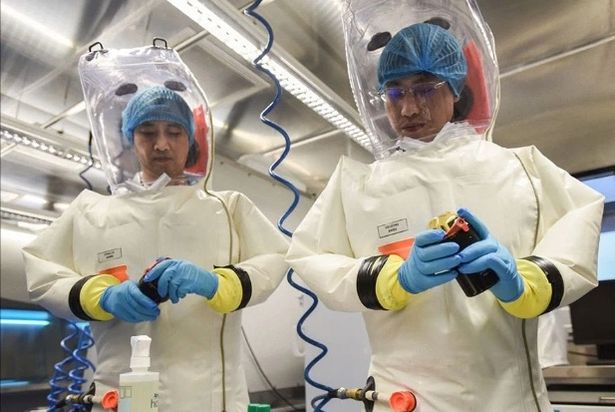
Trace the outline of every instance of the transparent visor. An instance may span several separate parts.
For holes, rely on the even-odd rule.
[[[205,95],[188,68],[173,49],[152,46],[132,49],[96,50],[81,56],[78,67],[88,114],[97,151],[112,192],[137,191],[164,187],[168,184],[194,184],[207,175],[211,164],[211,118]]]
[[[354,96],[361,116],[370,137],[376,158],[386,157],[401,147],[430,142],[436,139],[447,123],[464,123],[474,133],[486,135],[492,126],[499,103],[499,73],[492,35],[473,0],[345,0],[343,11],[343,23],[349,75]]]

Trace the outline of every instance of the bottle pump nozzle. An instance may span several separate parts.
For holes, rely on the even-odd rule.
[[[131,347],[132,349],[130,363],[130,367],[133,371],[140,370],[147,370],[150,365],[150,350],[151,338],[145,335],[140,335],[136,336],[131,336]]]

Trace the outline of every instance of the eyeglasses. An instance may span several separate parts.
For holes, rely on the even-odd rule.
[[[426,82],[414,84],[408,87],[394,86],[388,86],[383,90],[378,93],[381,99],[386,102],[395,103],[399,102],[400,100],[409,95],[418,98],[428,98],[433,97],[437,90],[446,84],[445,80],[438,82]]]

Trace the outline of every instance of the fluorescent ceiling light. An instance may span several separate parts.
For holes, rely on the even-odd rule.
[[[262,66],[267,69],[275,75],[283,88],[302,102],[330,123],[367,149],[371,151],[371,143],[366,133],[345,116],[337,110],[307,84],[282,65],[266,56],[261,61]],[[195,0],[166,0],[171,4],[206,30],[232,50],[250,63],[260,54],[260,49],[238,32],[221,17],[204,5]]]
[[[30,384],[30,381],[21,380],[7,379],[2,379],[4,380],[0,380],[0,388],[7,388],[20,386],[24,386]]]
[[[0,324],[4,325],[27,326],[47,326],[50,322],[50,314],[44,311],[12,309],[2,309],[0,312]]]
[[[12,309],[0,309],[0,318],[5,319],[10,319],[33,320],[49,320],[50,316],[48,312],[40,310],[13,309]]]
[[[0,198],[1,202],[10,202],[14,200],[20,196],[19,194],[14,193],[2,190],[1,192],[0,190]]]
[[[69,206],[69,204],[68,203],[60,202],[54,202],[53,204],[53,208],[58,211],[61,212],[65,211]]]
[[[91,163],[89,157],[72,149],[66,148],[56,144],[53,144],[33,136],[27,136],[21,133],[4,127],[4,124],[3,127],[0,131],[0,139],[8,143],[21,145],[27,147],[67,160],[86,166]],[[96,159],[93,166],[97,169],[101,169],[101,163]]]
[[[26,194],[22,196],[22,200],[28,203],[34,204],[40,206],[47,204],[48,202],[47,200],[39,196],[30,194]]]
[[[40,23],[21,13],[9,6],[3,3],[1,9],[2,13],[7,15],[24,26],[43,35],[43,38],[52,40],[59,44],[72,48],[74,47],[74,43],[67,38],[59,34],[44,26]]]
[[[38,320],[13,319],[0,319],[0,324],[3,326],[46,326],[50,324],[50,321]]]
[[[27,212],[23,210],[19,210],[2,207],[0,210],[0,215],[1,219],[14,222],[24,222],[38,224],[43,224],[48,225],[52,223],[56,218],[44,215],[35,214],[31,212]],[[6,228],[2,228],[3,233]],[[18,233],[23,233],[21,232],[15,232]]]

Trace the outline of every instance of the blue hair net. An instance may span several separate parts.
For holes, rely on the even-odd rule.
[[[461,92],[467,72],[466,60],[459,44],[455,37],[446,30],[436,25],[425,23],[419,23],[407,27],[399,31],[387,44],[381,54],[378,65],[378,81],[381,90],[390,81],[418,73],[425,72],[432,74],[449,84],[455,96],[459,96]]]
[[[177,123],[185,129],[188,135],[190,145],[194,144],[194,124],[192,111],[188,105],[180,95],[173,91],[163,86],[154,86],[136,94],[128,103],[122,113],[122,134],[131,147],[134,143],[134,130],[141,124],[148,121],[165,121]]]

